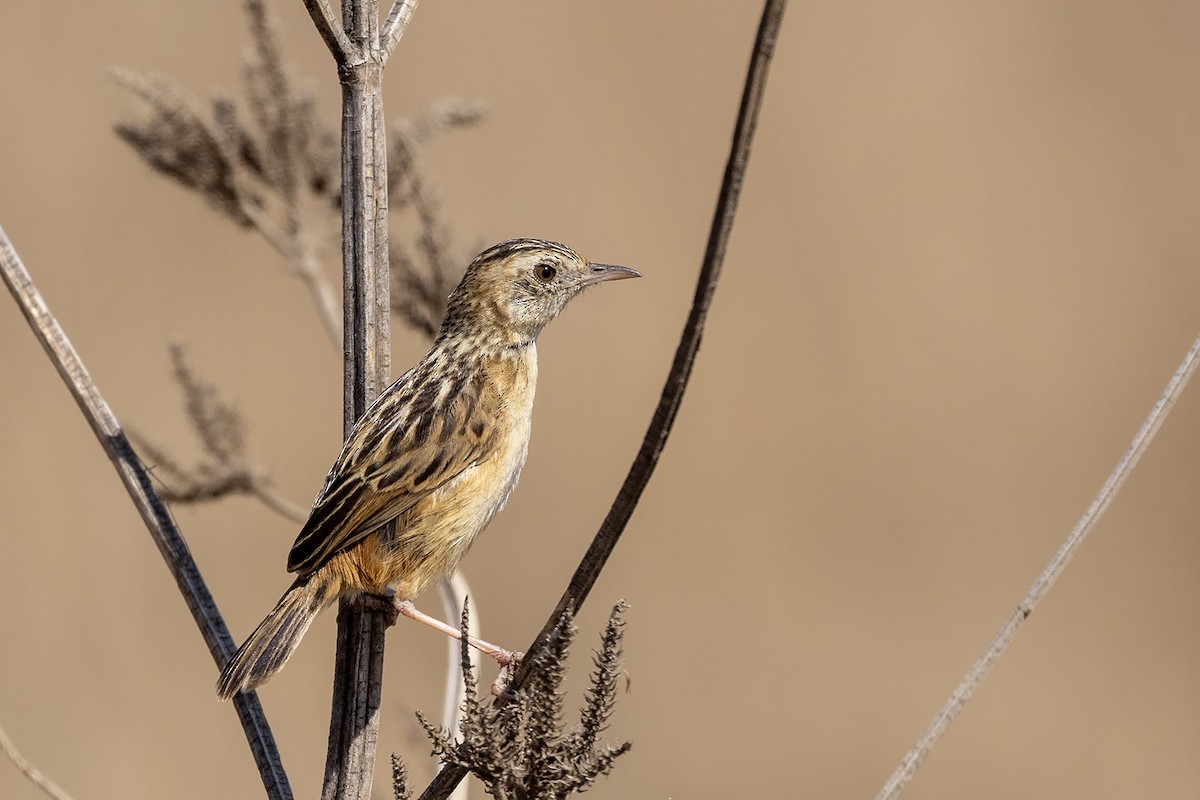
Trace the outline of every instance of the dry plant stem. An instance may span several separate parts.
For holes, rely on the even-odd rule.
[[[456,740],[461,735],[463,718],[460,710],[467,696],[465,684],[462,677],[461,664],[463,657],[469,660],[471,670],[478,674],[480,658],[479,651],[469,648],[464,653],[460,643],[455,638],[447,638],[449,653],[442,717],[444,726]],[[447,618],[452,619],[457,615],[462,616],[462,611],[470,594],[470,586],[458,571],[439,583],[439,590]],[[481,630],[477,605],[466,619],[468,636],[479,638]],[[450,800],[467,800],[469,784],[461,782],[450,796]]]
[[[53,800],[73,800],[69,794],[41,772],[19,752],[2,727],[0,727],[0,749],[29,780]]]
[[[457,734],[462,715],[460,711],[462,702],[466,699],[461,670],[462,648],[457,638],[447,638],[447,646],[450,654],[443,709],[443,726]],[[456,571],[439,583],[438,587],[446,617],[452,620],[456,615],[462,618],[462,610],[470,595],[470,587],[460,573]],[[467,634],[479,640],[481,631],[478,611],[473,607],[472,612],[467,618]],[[477,672],[479,668],[479,652],[472,649],[466,653],[471,663],[471,669]]]
[[[4,232],[0,228],[0,263],[5,281],[46,353],[50,357],[113,464],[172,573],[218,667],[222,667],[235,652],[236,647],[186,544],[153,486],[142,462],[130,445],[123,430],[95,386],[69,341],[44,302]],[[292,794],[270,729],[256,695],[252,693],[236,696],[234,703],[269,797],[275,800],[291,800]]]
[[[380,41],[376,0],[344,0],[340,25],[326,0],[305,0],[312,19],[337,61],[343,100],[342,137],[343,282],[344,298],[344,436],[390,379],[390,316],[388,259],[386,138],[382,105],[382,77],[385,58]],[[369,800],[373,777],[382,687],[383,652],[387,618],[383,610],[351,608],[343,601],[339,620],[329,741],[322,800]]]
[[[318,307],[319,315],[331,340],[335,346],[341,343],[343,335],[342,329],[338,316],[338,309],[330,285],[324,278],[310,246],[304,246],[292,262],[292,266],[299,278],[304,282]]]
[[[1200,338],[1196,339],[1134,437],[1130,446],[1115,467],[1087,509],[1042,573],[1037,578],[1008,620],[1004,623],[979,659],[975,662],[947,702],[935,717],[930,727],[893,773],[877,796],[881,800],[898,797],[935,744],[1010,644],[1022,624],[1060,576],[1087,536],[1104,513],[1152,440],[1200,362]]]
[[[787,0],[766,0],[746,80],[729,156],[690,313],[656,409],[635,460],[608,513],[559,602],[522,661],[509,688],[517,691],[528,679],[533,665],[565,610],[579,611],[634,511],[661,455],[688,383],[701,339],[707,313],[715,292],[738,201],[765,87],[768,70]],[[462,767],[445,765],[422,795],[421,800],[443,800],[467,774]]]
[[[285,232],[260,208],[253,203],[243,200],[239,206],[240,210],[262,236],[285,260],[288,266],[307,287],[316,305],[320,317],[328,335],[336,346],[342,343],[343,331],[336,302],[331,287],[322,275],[311,245],[303,238],[305,233],[297,228],[291,232]]]

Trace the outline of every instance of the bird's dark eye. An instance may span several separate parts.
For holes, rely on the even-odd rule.
[[[554,279],[557,273],[556,268],[550,264],[546,263],[543,263],[536,266],[534,271],[539,280],[544,282],[548,282]]]

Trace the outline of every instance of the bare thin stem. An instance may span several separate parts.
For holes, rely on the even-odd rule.
[[[461,645],[456,637],[448,637],[447,644],[451,657],[448,666],[443,708],[443,725],[457,734],[458,726],[461,721],[460,707],[465,697],[461,669]],[[456,615],[461,618],[464,607],[470,595],[470,586],[460,572],[456,571],[438,584],[446,619],[454,619]],[[467,636],[477,639],[482,638],[478,611],[476,610],[467,617]],[[479,655],[477,650],[469,650],[467,654],[471,661],[471,669],[478,671]]]
[[[1044,570],[1035,581],[1013,613],[1004,623],[979,659],[975,662],[934,719],[929,728],[892,774],[877,796],[879,800],[897,798],[936,743],[1002,655],[1034,608],[1061,575],[1090,532],[1106,510],[1152,440],[1200,362],[1200,337],[1192,345],[1133,439],[1131,444],[1076,525]]]
[[[0,726],[0,749],[28,779],[48,796],[54,800],[73,800],[71,796],[51,779],[47,777],[22,755],[8,736],[4,729]]]
[[[632,515],[663,451],[689,380],[701,340],[707,313],[715,292],[734,219],[768,72],[787,0],[766,0],[749,66],[730,151],[691,310],[656,409],[637,456],[604,521],[556,607],[524,658],[509,688],[515,690],[523,686],[565,611],[578,612]],[[465,768],[447,764],[421,796],[422,800],[445,799],[466,774]]]
[[[285,260],[288,266],[305,284],[314,300],[323,325],[335,347],[342,345],[342,324],[332,289],[322,274],[311,247],[302,240],[303,233],[298,231],[294,234],[290,234],[277,225],[261,207],[239,194],[239,209],[254,228]]]
[[[360,58],[360,50],[351,41],[341,23],[337,18],[328,0],[303,0],[316,28],[340,67]]]
[[[382,43],[383,57],[385,61],[390,57],[408,25],[417,7],[418,0],[395,0],[382,29]]]
[[[449,651],[443,709],[443,725],[451,734],[452,739],[458,739],[462,732],[463,715],[460,710],[467,696],[463,675],[462,659],[467,659],[470,670],[477,674],[479,669],[480,653],[472,648],[464,648],[458,640],[448,637],[447,644]],[[456,615],[465,620],[466,626],[465,632],[469,637],[480,638],[481,628],[477,603],[471,615],[462,614],[471,591],[469,585],[460,572],[456,571],[438,585],[447,619],[453,619]],[[469,784],[463,781],[450,796],[450,800],[466,800]]]
[[[186,543],[154,488],[142,462],[133,449],[113,413],[99,392],[77,354],[37,290],[30,276],[4,232],[0,228],[0,264],[5,282],[43,348],[54,364],[114,466],[172,573],[218,667],[222,667],[232,656],[236,647]],[[233,699],[269,798],[276,800],[291,800],[292,793],[265,715],[255,693],[242,693]]]
[[[322,273],[310,248],[305,247],[298,255],[292,266],[298,276],[304,283],[317,306],[318,312],[327,333],[335,346],[341,345],[343,334],[339,311],[332,288]]]

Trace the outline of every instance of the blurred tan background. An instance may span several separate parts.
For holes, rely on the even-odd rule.
[[[692,386],[660,468],[583,617],[577,678],[610,603],[630,601],[627,653],[633,688],[617,709],[610,736],[635,742],[596,797],[873,796],[1085,509],[1200,328],[1200,5],[1163,0],[1082,3],[793,3],[787,14],[733,241]],[[541,625],[617,489],[648,421],[690,301],[759,10],[758,3],[424,2],[387,73],[387,112],[411,116],[447,94],[488,101],[484,126],[438,139],[425,152],[459,248],[525,234],[563,240],[595,259],[633,265],[648,277],[591,293],[545,333],[533,446],[519,491],[465,563],[488,638],[521,648]],[[238,402],[251,429],[251,448],[290,498],[307,505],[340,446],[340,366],[304,291],[265,244],[147,169],[110,129],[136,107],[106,76],[112,65],[167,73],[199,94],[236,91],[247,38],[239,3],[102,2],[98,4],[5,3],[0,13],[0,219],[120,420],[189,460],[199,454],[169,372],[167,341],[186,344],[196,370]],[[0,300],[0,499],[5,509],[0,548],[0,722],[31,759],[79,799],[261,797],[261,788],[232,709],[213,700],[215,669],[157,552],[94,439],[13,304]],[[1191,387],[1104,522],[921,772],[907,796],[925,798],[1196,797],[1200,791],[1200,387]],[[289,582],[282,567],[296,527],[251,500],[174,511],[236,637],[243,638]],[[325,752],[334,621],[325,617],[262,697],[299,797],[316,796]],[[381,755],[401,751],[420,787],[433,769],[411,711],[439,712],[443,641],[404,623],[389,634]],[[336,121],[339,101],[331,61],[299,2],[276,2],[289,59]],[[0,798],[42,796],[6,762],[0,762]],[[421,339],[396,327],[397,373],[423,353]]]

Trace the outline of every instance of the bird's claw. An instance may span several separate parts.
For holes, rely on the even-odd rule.
[[[519,651],[502,650],[490,654],[499,663],[501,668],[491,687],[491,695],[512,702],[516,700],[516,692],[511,688],[511,684],[516,674],[517,669],[523,659],[525,654]]]

